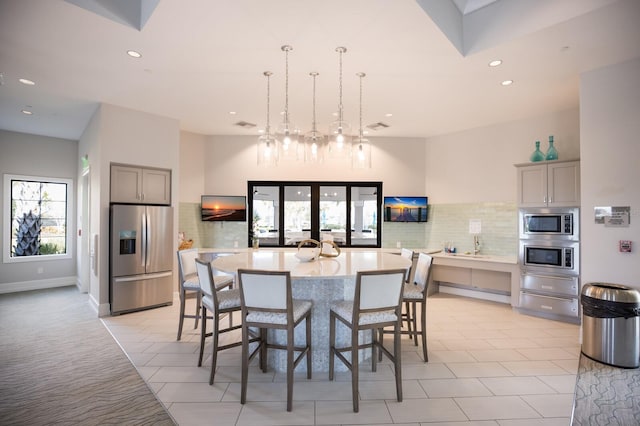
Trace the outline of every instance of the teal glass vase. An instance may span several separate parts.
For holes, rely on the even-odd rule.
[[[535,144],[536,148],[534,152],[531,154],[530,159],[531,162],[535,162],[544,161],[545,159],[545,155],[540,149],[540,141],[536,141]]]
[[[555,147],[554,146],[554,138],[553,136],[549,136],[549,147],[546,154],[545,159],[548,160],[557,160],[558,158],[558,153]]]

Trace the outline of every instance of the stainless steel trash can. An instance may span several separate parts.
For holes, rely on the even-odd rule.
[[[583,329],[582,352],[587,356],[597,361],[618,367],[635,368],[640,367],[640,291],[626,286],[607,283],[591,283],[584,286],[581,293],[581,301],[583,309]]]

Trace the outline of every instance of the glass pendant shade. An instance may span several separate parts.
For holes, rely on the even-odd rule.
[[[279,157],[277,140],[272,135],[265,131],[265,134],[261,135],[258,140],[258,166],[271,167],[277,166]]]
[[[279,155],[281,160],[297,160],[299,156],[298,148],[299,136],[299,132],[291,123],[283,122],[278,125],[275,136],[279,143]]]
[[[351,128],[350,124],[342,120],[336,120],[330,124],[329,131],[329,140],[327,150],[328,157],[335,158],[344,158],[349,156],[349,149],[352,137],[351,136]]]
[[[360,169],[371,168],[371,145],[368,139],[359,137],[354,139],[351,156],[352,162],[352,168],[356,169]]]
[[[324,154],[326,147],[326,139],[324,135],[317,131],[312,130],[306,134],[304,139],[305,149],[305,162],[314,163],[321,163],[324,159]]]

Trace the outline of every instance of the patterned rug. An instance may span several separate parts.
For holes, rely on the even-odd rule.
[[[0,295],[0,424],[5,425],[70,425],[74,424],[89,425],[174,425],[175,423],[144,382],[126,356],[103,325],[89,304],[87,295],[79,293],[75,287],[58,288]]]
[[[571,426],[617,425],[622,426],[640,425],[640,369],[630,369],[611,366],[593,360],[581,353],[577,379],[573,414]]]

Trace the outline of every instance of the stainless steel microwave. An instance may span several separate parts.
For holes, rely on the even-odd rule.
[[[520,242],[520,264],[525,271],[538,272],[543,272],[567,275],[579,275],[579,243],[571,241],[556,241],[546,240],[540,241],[531,240]]]
[[[522,209],[519,211],[520,233],[520,239],[529,239],[533,238],[542,239],[550,238],[555,239],[561,239],[579,241],[579,208],[537,208],[535,209]]]

